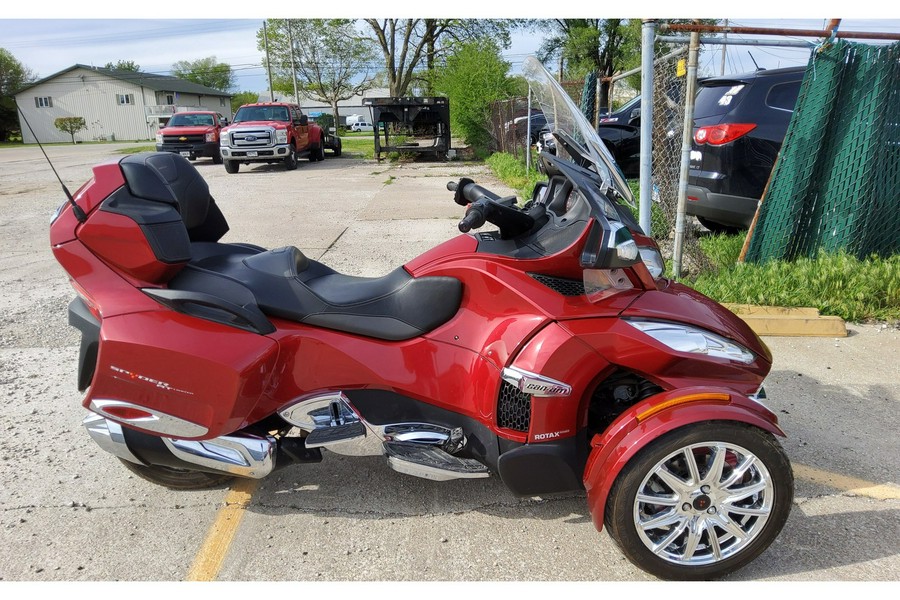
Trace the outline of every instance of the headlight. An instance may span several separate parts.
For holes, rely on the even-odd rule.
[[[276,131],[276,142],[279,144],[286,144],[288,141],[288,134],[287,130],[281,129]]]
[[[208,132],[205,137],[205,141],[208,142],[215,142],[216,140],[216,133],[214,132]]]
[[[747,364],[753,362],[754,356],[752,352],[733,342],[715,334],[698,328],[676,323],[649,321],[639,321],[625,320],[625,322],[674,350],[684,352],[703,354],[731,360]]]
[[[223,132],[219,134],[221,135],[219,140],[220,146],[227,147],[229,143],[229,134],[224,132]]]
[[[156,143],[162,144],[163,142],[163,135],[161,132],[157,132],[156,135]]]
[[[654,248],[647,246],[639,246],[640,255],[645,265],[654,279],[659,278],[662,274],[664,270],[664,262],[659,251]]]

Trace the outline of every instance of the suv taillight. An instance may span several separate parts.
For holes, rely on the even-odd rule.
[[[756,124],[738,123],[714,125],[699,128],[694,135],[694,141],[699,145],[707,144],[714,145],[723,145],[741,137],[756,128]]]

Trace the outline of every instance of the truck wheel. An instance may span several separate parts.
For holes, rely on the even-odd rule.
[[[298,164],[295,147],[291,146],[289,150],[288,156],[284,158],[284,163],[287,170],[295,170]]]
[[[223,163],[223,159],[219,150],[216,150],[213,154],[212,159],[214,164],[221,164]]]
[[[340,138],[337,138],[334,145],[333,150],[333,154],[336,158],[337,157],[341,156],[342,147]]]
[[[320,141],[318,149],[316,151],[316,160],[319,161],[324,161],[325,157],[324,140],[323,140],[321,141]]]
[[[239,161],[229,160],[224,160],[224,164],[226,172],[230,174],[238,173],[240,165]]]
[[[647,445],[627,463],[618,476],[608,496],[604,520],[610,534],[630,561],[651,574],[664,579],[703,580],[720,578],[747,564],[765,550],[780,532],[789,514],[793,497],[793,474],[786,454],[773,436],[759,428],[740,423],[718,421],[689,425],[665,434]]]

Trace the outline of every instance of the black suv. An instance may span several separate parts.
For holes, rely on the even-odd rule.
[[[793,67],[775,70],[763,70],[746,74],[709,78],[700,82],[694,112],[694,132],[689,172],[687,213],[695,215],[704,226],[713,231],[725,231],[746,228],[750,225],[780,149],[798,97],[806,67]]]

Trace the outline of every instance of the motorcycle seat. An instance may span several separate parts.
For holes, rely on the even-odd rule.
[[[402,266],[382,277],[358,277],[341,274],[321,263],[308,259],[297,247],[286,247],[262,252],[248,251],[217,254],[191,261],[185,270],[170,282],[170,288],[209,292],[211,273],[237,282],[252,293],[260,310],[268,316],[384,340],[399,341],[423,335],[450,320],[458,311],[462,295],[462,283],[454,278],[441,276],[413,278]],[[213,286],[219,291],[224,286]]]

